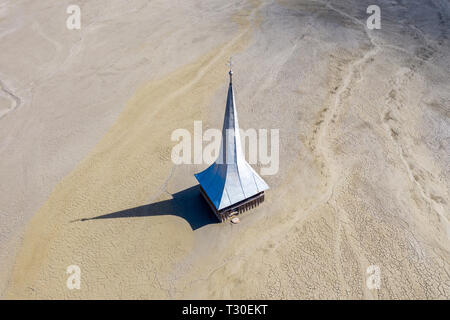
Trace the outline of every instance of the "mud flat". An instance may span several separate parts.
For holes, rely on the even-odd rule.
[[[419,298],[448,299],[450,295],[449,189],[450,83],[449,7],[447,1],[410,1],[406,4],[382,2],[382,30],[368,30],[365,26],[367,3],[359,1],[237,1],[229,4],[221,1],[136,1],[132,3],[116,0],[82,4],[82,30],[70,31],[65,28],[67,2],[47,1],[45,6],[34,2],[7,1],[0,8],[0,35],[3,49],[0,55],[0,236],[0,293],[4,298],[138,298],[284,298],[289,299],[340,298],[372,299]],[[171,131],[180,128],[192,129],[194,120],[204,120],[204,127],[221,127],[227,85],[226,60],[232,55],[234,62],[234,84],[241,128],[280,128],[280,168],[278,174],[264,177],[271,187],[264,204],[240,217],[240,224],[218,224],[200,196],[193,175],[207,165],[174,165],[171,160]],[[77,264],[81,270],[81,290],[68,290],[66,267]],[[378,266],[382,276],[379,290],[370,290],[366,285],[368,266]]]

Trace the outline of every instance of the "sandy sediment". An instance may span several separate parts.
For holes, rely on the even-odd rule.
[[[114,242],[95,240],[100,234],[117,235],[119,244],[126,228],[120,224],[100,223],[102,227],[98,228],[98,223],[85,222],[80,220],[147,204],[150,194],[153,201],[168,197],[160,187],[170,174],[173,165],[170,159],[171,148],[170,134],[179,127],[188,127],[196,119],[202,119],[202,109],[208,98],[223,82],[223,76],[226,72],[226,59],[244,48],[248,42],[253,28],[252,23],[256,23],[256,7],[240,11],[234,18],[240,28],[233,38],[194,62],[170,74],[163,79],[153,82],[139,89],[113,126],[85,160],[68,176],[61,181],[31,222],[16,262],[16,268],[11,286],[18,289],[21,294],[25,292],[32,297],[37,292],[51,292],[55,290],[61,294],[65,291],[54,277],[56,270],[68,264],[83,264],[83,274],[98,278],[97,268],[104,277],[105,273],[121,273],[115,260],[118,253],[122,262],[124,253],[135,256],[137,260],[132,259],[122,266],[125,274],[130,267],[139,269],[147,264],[147,259],[152,259],[156,264],[149,269],[158,270],[170,270],[172,264],[192,248],[193,237],[191,228],[178,218],[160,218],[160,223],[144,223],[138,219],[124,223],[131,223],[129,230],[137,237],[131,253],[128,246],[118,250]],[[155,298],[166,297],[164,288],[158,288],[151,296]],[[158,275],[145,273],[143,277],[152,279],[152,285],[158,286]],[[97,258],[93,259],[97,252],[103,252],[105,260],[99,267]],[[90,290],[89,297],[101,297],[102,291]],[[168,242],[160,241],[160,235],[170,235]],[[118,290],[124,290],[125,278],[123,283],[116,283]],[[66,276],[63,272],[58,280],[63,281]],[[138,295],[144,295],[148,289],[144,288]],[[56,286],[49,289],[49,280]],[[129,189],[128,185],[133,185],[139,189]],[[124,291],[121,297],[130,296]],[[15,297],[14,288],[10,294]]]
[[[365,2],[343,1],[338,4],[321,1],[241,1],[231,4],[195,1],[169,13],[164,3],[134,8],[138,19],[166,11],[167,21],[161,21],[159,32],[135,40],[136,44],[111,54],[110,64],[98,73],[83,54],[100,25],[108,28],[117,19],[130,31],[137,26],[127,26],[128,18],[115,15],[122,2],[114,2],[99,19],[91,16],[92,24],[84,40],[70,49],[63,66],[79,65],[84,78],[102,77],[117,69],[130,70],[127,60],[142,51],[154,54],[167,64],[152,65],[156,74],[144,85],[138,73],[123,81],[130,88],[137,88],[125,104],[124,92],[117,93],[115,117],[101,123],[102,131],[92,131],[77,158],[63,149],[57,152],[64,162],[54,179],[44,180],[48,196],[40,195],[27,210],[10,205],[4,215],[10,220],[11,212],[29,212],[38,207],[27,227],[12,272],[5,272],[8,284],[4,294],[7,298],[304,298],[422,298],[448,299],[450,295],[449,190],[449,122],[448,67],[450,63],[448,33],[450,11],[444,2],[411,1],[408,5],[380,3],[383,13],[383,29],[369,31],[365,26]],[[280,169],[277,175],[264,177],[271,187],[263,205],[243,215],[238,225],[214,223],[195,186],[194,174],[206,165],[172,165],[170,132],[178,128],[192,129],[194,120],[203,120],[205,127],[220,127],[224,111],[227,78],[225,61],[234,56],[236,101],[242,128],[280,128]],[[82,274],[81,290],[66,289],[66,267],[74,264],[80,266]],[[29,104],[25,92],[21,108],[10,111],[1,121],[23,124]],[[367,287],[367,267],[375,265],[381,270],[381,286],[377,291]],[[193,13],[203,21],[203,29],[187,23],[180,35],[171,27],[178,18],[189,22]],[[47,74],[55,94],[64,87],[52,81],[63,75]],[[56,41],[50,42],[56,56],[67,49]],[[177,46],[188,48],[187,42],[197,49],[187,57]],[[4,166],[18,159],[10,155],[2,165],[2,175],[7,176]],[[8,91],[21,98],[22,90],[8,85]],[[22,188],[15,188],[8,193],[17,201]],[[83,89],[95,98],[95,88],[84,83]],[[79,119],[94,123],[91,110]],[[216,36],[208,39],[198,35],[199,29]],[[70,119],[70,113],[62,113],[60,119]],[[147,62],[132,58],[139,67]],[[36,160],[45,169],[44,157]],[[35,23],[34,30],[47,30]],[[418,14],[428,18],[417,21]],[[18,112],[22,119],[11,118]],[[11,224],[2,221],[2,229]],[[18,138],[9,136],[10,144]]]

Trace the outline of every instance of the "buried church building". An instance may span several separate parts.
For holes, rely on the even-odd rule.
[[[256,206],[260,203],[264,201],[264,191],[269,188],[265,181],[258,175],[245,159],[242,151],[237,113],[232,84],[232,77],[233,73],[230,67],[229,74],[230,78],[222,134],[222,140],[219,155],[216,161],[205,170],[194,175],[200,184],[201,193],[219,220],[223,222],[232,216],[236,215]]]

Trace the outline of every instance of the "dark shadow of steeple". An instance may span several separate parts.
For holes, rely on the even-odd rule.
[[[219,223],[219,222],[201,195],[199,186],[197,185],[176,193],[172,195],[173,199],[161,201],[146,205],[89,218],[85,218],[73,221],[88,221],[102,219],[129,218],[158,216],[165,215],[171,215],[180,217],[186,220],[190,225],[193,230],[199,229],[205,225]]]

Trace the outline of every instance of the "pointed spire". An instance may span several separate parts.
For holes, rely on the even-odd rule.
[[[232,83],[232,62],[231,57],[228,63],[230,68],[229,73],[230,77],[230,81],[228,91],[222,131],[222,137],[221,148],[218,160],[217,159],[218,163],[222,163],[231,164],[237,162],[237,159],[243,158],[242,150],[241,146],[240,133],[237,113],[233,88]]]
[[[266,190],[269,188],[265,182],[253,169],[246,161],[242,151],[239,127],[235,101],[232,85],[232,62],[230,57],[229,64],[230,69],[229,72],[230,80],[227,97],[222,134],[222,138],[219,156],[217,160],[209,167],[205,170],[195,175],[200,184],[211,202],[217,210],[223,209]]]

